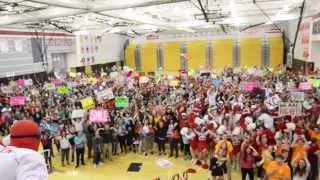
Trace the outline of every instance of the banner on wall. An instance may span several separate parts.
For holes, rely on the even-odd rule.
[[[25,97],[23,96],[13,96],[15,97],[11,97],[10,100],[10,105],[13,106],[20,106],[21,104],[21,106],[25,105]]]
[[[298,33],[297,46],[296,44],[295,53],[295,57],[300,60],[309,61],[311,60],[311,44],[312,26],[312,19],[311,17],[309,18],[304,18],[301,23]]]
[[[108,122],[109,120],[109,114],[107,110],[90,110],[89,115],[89,120],[94,123],[101,123]]]

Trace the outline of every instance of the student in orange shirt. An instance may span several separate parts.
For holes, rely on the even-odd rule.
[[[285,164],[285,159],[281,154],[277,154],[275,160],[276,161],[271,161],[267,168],[265,169],[266,173],[266,179],[271,180],[290,180],[291,178],[291,171],[289,166],[286,162]]]
[[[297,164],[299,161],[307,158],[307,152],[309,148],[307,141],[303,135],[294,135],[294,139],[291,146],[292,150],[292,154],[291,163],[295,165],[297,165]]]

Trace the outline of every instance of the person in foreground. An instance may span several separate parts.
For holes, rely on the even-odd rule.
[[[29,120],[20,120],[11,127],[10,132],[10,140],[6,142],[11,144],[2,143],[6,145],[0,145],[0,171],[1,179],[6,180],[48,180],[48,173],[45,162],[42,155],[37,152],[40,142],[40,132],[38,126],[33,122]]]

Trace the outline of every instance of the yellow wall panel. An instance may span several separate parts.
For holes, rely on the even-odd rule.
[[[191,41],[187,43],[188,48],[187,53],[188,51],[188,61],[187,59],[189,69],[198,69],[202,66],[205,67],[206,65],[206,53],[207,41]]]
[[[126,65],[133,69],[136,69],[135,64],[135,45],[131,44],[126,48],[125,53],[125,61]]]
[[[229,67],[233,65],[233,40],[231,39],[221,39],[217,40],[214,40],[213,43],[213,57],[214,55],[213,61],[213,65],[214,69],[220,70],[226,67],[226,66],[230,66]]]
[[[144,72],[155,72],[157,67],[157,44],[155,43],[146,43],[141,45],[141,71]]]
[[[167,42],[163,44],[163,70],[166,72],[176,72],[180,70],[180,47],[181,43],[179,42]]]
[[[256,66],[258,68],[262,67],[261,66],[261,43],[261,39],[259,38],[244,38],[240,40],[240,66],[243,67],[245,66],[250,67]]]
[[[284,55],[283,46],[283,42],[282,37],[271,37],[269,38],[270,52],[270,60],[269,67],[274,68],[276,68],[278,65],[283,64],[283,53]]]

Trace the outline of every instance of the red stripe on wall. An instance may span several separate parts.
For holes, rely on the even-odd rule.
[[[56,36],[67,37],[65,36],[71,37],[75,35],[64,33],[47,32],[32,32],[18,31],[2,30],[0,30],[0,35],[7,35],[24,36]]]

